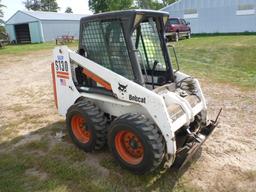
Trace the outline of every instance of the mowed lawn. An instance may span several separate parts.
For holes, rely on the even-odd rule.
[[[56,119],[44,120],[44,116],[50,114],[31,114],[21,119],[11,121],[7,124],[2,125],[0,121],[0,192],[54,191],[59,192],[74,191],[86,191],[90,192],[95,191],[173,191],[178,192],[189,191],[199,191],[190,181],[192,179],[183,175],[186,170],[179,172],[168,170],[165,174],[159,169],[152,173],[142,176],[134,175],[118,166],[112,157],[106,146],[102,151],[89,154],[85,153],[77,149],[66,136],[61,140],[55,135],[65,128],[65,124],[64,119]],[[183,40],[177,43],[173,43],[176,48],[181,70],[196,77],[213,81],[230,84],[246,89],[255,88],[256,80],[256,36],[217,36],[215,37],[197,37],[187,40]],[[42,50],[50,50],[56,45],[52,42],[50,43],[29,45],[13,46],[8,46],[0,50],[0,57],[11,57],[16,54],[20,55],[24,55]],[[39,95],[44,99],[45,104],[45,108],[53,109],[50,113],[57,115],[55,110],[51,92],[47,90],[53,87],[42,88],[47,92]],[[33,131],[27,136],[12,137],[17,129],[23,129],[28,123],[30,127],[40,127],[40,129]],[[6,109],[12,111],[15,115],[21,114],[25,111],[27,106],[19,105]],[[255,172],[251,172],[243,179],[251,178],[255,179]],[[8,137],[8,133],[12,139],[2,142],[2,137]],[[186,168],[196,171],[198,165]],[[77,42],[70,45],[75,48]],[[39,98],[34,98],[37,102],[41,102]],[[33,93],[25,93],[35,97]],[[36,102],[32,104],[36,107]],[[8,99],[12,99],[11,95]]]
[[[229,83],[240,86],[249,88],[256,87],[256,35],[246,36],[239,35],[235,36],[222,36],[200,37],[196,37],[188,40],[184,40],[177,43],[173,43],[176,49],[177,55],[180,65],[180,70],[192,75],[196,77],[206,78],[210,80],[214,80],[220,82]]]
[[[40,43],[31,44],[17,45],[8,45],[3,48],[0,48],[0,58],[1,56],[2,55],[6,55],[19,54],[17,55],[29,53],[35,51],[49,50],[53,49],[56,45],[55,41],[50,41],[52,42]],[[74,41],[69,43],[68,46],[71,47],[77,47],[78,41],[76,40]]]

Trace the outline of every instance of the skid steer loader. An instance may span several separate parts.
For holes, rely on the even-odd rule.
[[[173,68],[164,37],[164,27],[168,17],[167,13],[158,11],[140,10],[129,10],[97,14],[82,18],[80,22],[80,29],[79,48],[76,53],[65,46],[56,47],[53,52],[54,58],[52,65],[52,73],[56,106],[60,114],[66,117],[66,125],[69,136],[76,146],[87,152],[101,149],[107,143],[115,159],[119,162],[121,166],[135,173],[142,174],[153,170],[161,165],[169,167],[176,161],[181,167],[195,152],[213,131],[216,126],[217,121],[207,121],[207,108],[205,99],[197,79],[191,77]]]

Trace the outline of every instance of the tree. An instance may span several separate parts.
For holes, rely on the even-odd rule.
[[[138,8],[147,9],[151,9],[158,10],[176,1],[177,0],[162,0],[162,2],[161,2],[158,0],[135,0],[135,7]]]
[[[57,3],[56,0],[25,0],[27,1],[23,2],[25,5],[25,6],[28,10],[41,11],[46,11],[57,12],[59,8]]]
[[[95,13],[110,11],[116,10],[120,10],[133,8],[152,9],[158,10],[176,1],[177,0],[161,0],[163,1],[157,0],[89,0],[89,8]]]
[[[136,8],[147,9],[158,9],[162,8],[162,3],[158,2],[158,0],[135,0],[135,6]]]
[[[107,2],[109,0],[89,0],[89,9],[93,11],[95,13],[104,12],[108,11],[108,7]]]
[[[57,4],[56,0],[41,0],[41,11],[56,12],[57,12],[59,8],[58,6],[58,2]]]
[[[0,24],[4,24],[4,22],[2,18],[3,18],[4,14],[2,8],[7,7],[5,5],[1,4],[1,0],[0,1]]]
[[[109,10],[107,11],[122,10],[123,10],[131,8],[133,3],[133,0],[111,0],[107,1],[109,5]]]
[[[177,1],[178,0],[161,0],[163,1],[163,5],[166,6],[171,4]]]
[[[134,0],[89,0],[89,6],[90,10],[91,10],[95,13],[105,12],[108,11],[119,10],[128,9],[132,7],[133,1]]]
[[[27,0],[23,2],[26,8],[29,10],[39,11],[41,8],[41,4],[40,0]]]
[[[65,13],[73,13],[72,8],[71,7],[67,7],[65,11]]]

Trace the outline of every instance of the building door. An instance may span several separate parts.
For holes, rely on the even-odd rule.
[[[27,43],[31,43],[30,33],[29,29],[29,25],[27,24],[18,24],[20,25],[15,25],[15,27],[16,39],[18,44]]]

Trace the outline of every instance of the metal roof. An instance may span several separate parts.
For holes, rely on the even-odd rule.
[[[90,15],[88,14],[80,14],[64,13],[51,12],[35,11],[19,11],[24,13],[40,20],[79,20],[83,17]]]

